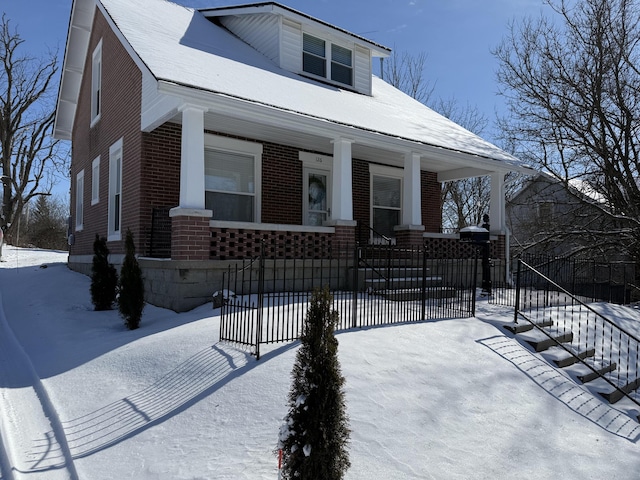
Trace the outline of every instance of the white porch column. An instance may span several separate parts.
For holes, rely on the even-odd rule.
[[[420,155],[414,152],[405,153],[404,164],[404,178],[403,199],[402,222],[405,225],[422,225],[421,208],[421,200]]]
[[[490,217],[490,223],[491,231],[497,233],[502,233],[506,232],[505,217],[505,186],[504,173],[498,172],[493,172],[491,176]]]
[[[187,104],[181,107],[182,117],[181,167],[180,174],[180,209],[194,209],[205,210],[204,155],[204,114],[206,109],[199,106]]]
[[[352,158],[351,147],[353,140],[341,137],[332,141],[333,145],[332,193],[331,220],[338,220],[353,221],[353,204],[352,171]]]

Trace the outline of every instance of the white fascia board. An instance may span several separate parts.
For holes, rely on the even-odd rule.
[[[158,81],[148,72],[143,71],[142,78],[142,84],[141,120],[141,131],[146,132],[150,132],[172,118],[179,113],[179,109],[184,103],[181,98],[169,95],[163,94],[158,91]]]
[[[222,114],[245,120],[289,129],[295,131],[332,139],[343,137],[353,138],[353,142],[385,150],[398,152],[403,155],[408,152],[417,152],[422,158],[423,162],[431,160],[448,163],[456,169],[474,167],[484,171],[483,175],[499,171],[507,172],[512,171],[531,174],[536,171],[529,167],[513,165],[504,161],[479,156],[475,154],[452,150],[445,148],[387,135],[383,133],[360,129],[356,126],[340,124],[327,119],[313,117],[302,113],[285,110],[275,107],[256,103],[249,100],[197,89],[167,81],[158,80],[159,93],[179,98],[182,103],[190,103],[200,105],[207,108],[209,112]]]
[[[439,172],[437,178],[438,182],[445,182],[459,180],[476,177],[488,175],[492,172],[485,169],[476,168],[472,167],[463,167],[465,168],[460,168]]]
[[[71,11],[69,23],[62,69],[62,73],[59,87],[53,133],[54,138],[64,140],[70,140],[79,96],[82,73],[84,69],[96,4],[95,0],[74,0]]]

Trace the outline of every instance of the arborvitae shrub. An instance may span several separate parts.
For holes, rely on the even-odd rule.
[[[144,307],[144,286],[142,272],[135,256],[135,248],[133,236],[130,230],[127,230],[125,241],[125,255],[120,275],[120,285],[118,299],[119,311],[127,327],[131,330],[138,328]]]
[[[104,237],[100,238],[97,234],[93,245],[94,254],[92,264],[92,270],[90,291],[92,300],[95,310],[107,310],[111,309],[116,298],[117,280],[117,273],[115,267],[108,262],[109,251]]]
[[[350,433],[343,389],[344,383],[337,354],[338,342],[334,334],[334,330],[339,318],[336,311],[331,310],[331,297],[329,289],[314,291],[307,316],[300,346],[292,372],[292,384],[288,399],[289,409],[280,430],[279,447],[283,452],[283,479],[326,480],[341,480],[350,466],[348,447]]]

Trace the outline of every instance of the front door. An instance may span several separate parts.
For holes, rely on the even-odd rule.
[[[329,182],[329,171],[306,168],[305,173],[304,190],[303,194],[305,201],[305,224],[313,226],[322,226],[325,221],[329,218],[330,210],[329,197],[330,199]]]

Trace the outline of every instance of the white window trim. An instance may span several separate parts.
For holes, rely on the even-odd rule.
[[[108,209],[108,230],[107,241],[117,241],[121,240],[122,218],[123,205],[122,184],[124,166],[123,155],[123,140],[121,138],[112,145],[109,150],[109,186]],[[116,230],[113,222],[115,211],[114,198],[117,191],[120,195],[118,208],[119,210],[119,228]],[[115,175],[115,165],[119,158],[120,164],[120,171],[119,184],[114,177]]]
[[[327,205],[330,219],[332,204],[332,194],[333,190],[331,185],[333,164],[333,157],[331,156],[316,154],[308,152],[299,152],[299,159],[303,165],[303,187],[302,210],[302,222],[306,225],[308,214],[308,192],[307,175],[309,171],[316,171],[326,173],[328,182],[327,189]]]
[[[100,40],[92,55],[92,65],[91,88],[91,122],[90,126],[93,127],[99,120],[101,116],[102,108],[102,40]]]
[[[95,205],[99,203],[100,189],[100,155],[97,158],[93,160],[92,165],[91,190],[92,194],[91,205]]]
[[[325,81],[342,88],[355,89],[356,70],[355,65],[356,61],[355,57],[356,45],[338,41],[324,34],[305,29],[302,32],[300,42],[300,74]],[[325,60],[326,64],[325,69],[326,73],[326,77],[321,76],[308,72],[303,69],[303,63],[302,59],[304,55],[304,34],[317,38],[325,42]],[[351,63],[351,84],[342,83],[338,81],[332,80],[332,44],[351,51],[352,60]]]
[[[370,164],[369,168],[370,180],[370,217],[369,215],[371,225],[373,228],[373,213],[374,209],[373,188],[373,177],[376,176],[388,177],[400,180],[400,200],[399,217],[401,222],[404,209],[404,170],[400,168],[389,167],[385,166]],[[385,208],[390,209],[396,210],[396,208]],[[378,207],[382,209],[386,207]]]
[[[245,155],[249,155],[254,157],[254,177],[255,181],[254,190],[254,213],[255,217],[253,222],[234,222],[237,223],[261,223],[261,217],[262,181],[262,161],[263,145],[259,143],[251,142],[210,134],[205,134],[204,144],[205,148],[210,148],[216,150],[225,151]]]
[[[84,227],[83,221],[84,213],[84,168],[76,176],[76,201],[75,224],[75,231],[82,231]]]

